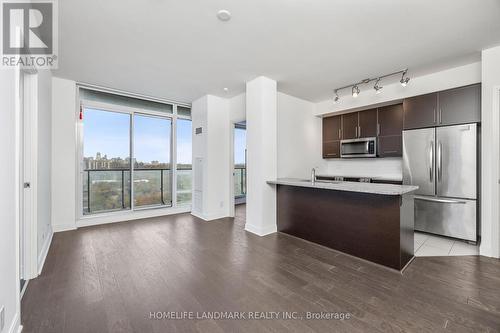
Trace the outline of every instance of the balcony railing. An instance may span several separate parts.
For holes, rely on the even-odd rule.
[[[130,169],[84,169],[83,186],[83,214],[90,214],[120,210],[131,209],[131,200]],[[172,206],[172,174],[170,168],[155,169],[143,168],[134,168],[134,207]],[[181,204],[190,202],[191,198],[191,168],[182,167],[177,169],[177,185],[178,200]]]
[[[241,198],[246,196],[246,167],[239,166],[235,166],[234,178],[235,192],[235,198]]]

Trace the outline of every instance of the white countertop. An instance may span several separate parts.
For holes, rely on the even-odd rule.
[[[317,181],[313,183],[309,180],[290,178],[277,178],[279,179],[267,181],[268,184],[283,185],[314,188],[331,190],[342,191],[367,193],[385,195],[401,195],[409,193],[418,189],[418,186],[385,184],[375,183],[349,182],[327,182]]]

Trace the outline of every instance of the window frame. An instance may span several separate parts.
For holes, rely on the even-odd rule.
[[[77,220],[84,220],[110,216],[112,217],[123,216],[125,217],[133,213],[158,210],[172,211],[176,212],[179,209],[191,209],[192,204],[177,205],[177,119],[184,119],[192,121],[192,117],[179,115],[177,113],[177,105],[181,106],[191,108],[191,105],[184,103],[179,103],[149,98],[133,94],[118,93],[114,91],[103,90],[92,87],[77,85],[76,98],[77,96],[76,125],[77,138],[76,147],[76,193],[76,211]],[[83,121],[79,119],[79,113],[86,108],[91,108],[104,111],[121,113],[130,115],[130,157],[131,161],[130,170],[130,208],[128,209],[90,214],[83,214],[83,183],[84,165],[83,160],[84,156],[83,145],[84,144]],[[133,184],[134,178],[134,163],[135,159],[134,150],[134,114],[140,115],[157,117],[170,120],[171,124],[170,143],[171,182],[172,203],[170,206],[164,205],[140,207],[134,207],[134,188]],[[154,101],[172,105],[172,113],[141,109],[127,106],[119,106],[109,103],[85,100],[80,95],[80,89],[86,89],[100,91],[135,98]]]

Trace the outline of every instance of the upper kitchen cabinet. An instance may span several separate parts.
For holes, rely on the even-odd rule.
[[[424,95],[407,98],[403,101],[404,119],[404,129],[411,129],[437,126],[437,112],[438,92]]]
[[[480,122],[481,118],[481,87],[480,83],[475,85],[469,86],[439,92],[439,102],[438,125],[451,125],[467,123]]]
[[[339,140],[342,138],[341,127],[341,116],[339,115],[340,116],[335,116],[327,117],[323,118],[323,142],[325,142]]]
[[[323,158],[340,158],[340,142],[339,140],[337,141],[325,141],[324,140],[322,150],[323,148]]]
[[[337,116],[327,117],[323,118],[323,134],[323,140],[322,152],[323,158],[340,158],[340,141],[342,137],[341,116]]]
[[[353,139],[358,138],[358,112],[352,112],[354,113],[343,114],[342,117],[342,133],[343,131],[342,139]]]
[[[359,112],[358,137],[362,138],[371,137],[377,137],[377,109],[370,109],[372,110],[367,110]]]
[[[395,105],[386,106],[378,109],[378,124],[379,128],[378,135],[381,136],[390,136],[397,135],[401,136],[403,128],[403,104],[397,104]]]
[[[382,107],[378,109],[378,124],[379,128],[378,141],[378,157],[398,157],[402,156],[402,141],[403,119],[403,104],[396,104],[398,105],[393,105]]]

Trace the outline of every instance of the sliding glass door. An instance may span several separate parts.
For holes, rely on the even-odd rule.
[[[83,143],[83,215],[120,210],[127,210],[131,207],[130,198],[131,194],[130,179],[130,143],[131,115],[124,113],[107,111],[91,108],[84,108],[85,117]]]
[[[172,206],[171,138],[172,136],[172,123],[171,118],[153,116],[138,114],[134,114],[134,144],[133,153],[134,157],[133,184],[134,207],[168,206]]]

